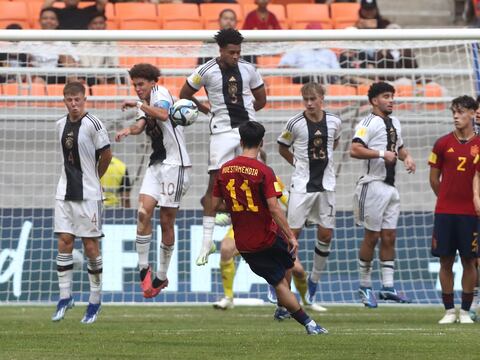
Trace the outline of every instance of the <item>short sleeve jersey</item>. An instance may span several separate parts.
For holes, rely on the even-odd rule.
[[[398,153],[404,144],[402,136],[400,122],[396,117],[391,116],[384,118],[371,113],[358,124],[355,129],[355,133],[352,141],[361,143],[367,148],[380,151],[390,151]],[[373,181],[383,181],[388,184],[394,186],[395,176],[395,168],[396,164],[390,165],[386,165],[383,158],[369,159],[363,161],[363,174],[359,180],[359,184],[367,183]]]
[[[341,122],[340,118],[333,114],[324,111],[323,119],[319,122],[311,122],[303,112],[288,120],[281,134],[277,140],[278,143],[292,148],[295,161],[295,169],[292,175],[290,187],[290,191],[300,193],[324,191],[334,191],[336,182],[333,158],[333,152],[334,142],[340,138]]]
[[[252,91],[264,86],[263,80],[254,65],[241,59],[236,67],[224,68],[219,66],[218,59],[213,59],[200,66],[187,78],[187,84],[194,90],[200,90],[202,86],[205,87],[211,107],[212,116],[209,125],[211,134],[225,132],[238,127],[245,121],[255,121],[255,110],[253,105],[254,99]]]
[[[239,156],[223,165],[216,178],[214,186],[214,196],[223,198],[231,215],[233,228],[235,233],[235,241],[237,249],[241,252],[255,252],[270,247],[274,242],[279,230],[268,209],[267,200],[272,197],[281,197],[282,193],[273,170],[258,160],[242,156]]]
[[[184,166],[191,166],[191,162],[187,152],[183,127],[174,125],[170,119],[163,121],[155,119],[145,114],[142,110],[137,109],[137,120],[144,118],[147,122],[146,129],[146,133],[151,139],[153,152],[150,157],[150,161],[149,166],[157,162],[162,162],[166,164]],[[165,87],[156,85],[151,91],[150,100],[150,106],[161,108],[167,110],[173,105],[173,99],[170,93]]]
[[[476,136],[467,142],[463,143],[459,141],[453,132],[444,136],[437,140],[429,157],[429,165],[440,170],[441,174],[441,181],[435,209],[435,213],[470,215],[476,216],[473,201],[473,179],[476,170],[480,171],[479,151],[480,149],[480,137]]]
[[[102,190],[97,169],[97,155],[99,151],[110,147],[110,143],[107,131],[101,121],[93,115],[86,113],[80,121],[70,122],[68,115],[63,117],[56,122],[56,129],[58,138],[61,146],[63,158],[63,165],[61,169],[61,175],[57,186],[56,199],[61,200],[77,201],[82,200],[102,200]]]

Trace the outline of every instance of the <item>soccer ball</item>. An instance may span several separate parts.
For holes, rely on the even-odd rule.
[[[181,99],[176,102],[173,105],[169,110],[170,119],[176,124],[182,126],[188,126],[193,124],[197,120],[198,116],[198,108],[196,104],[192,101],[187,99]]]

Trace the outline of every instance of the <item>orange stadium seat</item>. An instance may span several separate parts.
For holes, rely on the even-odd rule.
[[[276,68],[281,58],[281,55],[273,55],[271,56],[258,56],[256,60],[257,60],[257,66],[261,68]]]
[[[47,96],[63,96],[63,90],[65,85],[63,84],[47,84],[46,89]]]
[[[285,6],[288,4],[311,4],[315,3],[315,0],[272,0],[272,4],[281,4]]]
[[[162,25],[162,28],[167,29],[202,29],[203,24],[202,23],[200,17],[199,9],[197,4],[169,3],[167,4],[159,4],[157,8],[159,17]]]
[[[174,97],[178,98],[180,90],[182,88],[186,81],[186,77],[185,76],[177,77],[167,76],[169,77],[163,77],[161,80],[161,85],[162,85],[167,88]]]
[[[157,30],[161,28],[159,22],[145,19],[136,19],[138,20],[130,19],[120,19],[118,28],[121,30]]]
[[[284,5],[280,4],[269,4],[268,6],[268,10],[274,14],[279,22],[282,29],[288,29],[288,25],[286,17],[285,9]],[[244,17],[246,17],[249,13],[257,8],[257,5],[252,3],[248,3],[242,5]]]
[[[362,84],[357,86],[357,95],[360,96],[366,96],[368,95],[368,91],[370,87],[370,85]]]
[[[430,83],[420,88],[420,94],[428,98],[438,98],[444,96],[444,89],[438,84],[434,83]],[[446,103],[442,102],[434,103],[430,103],[427,101],[420,106],[424,106],[428,110],[443,110],[447,107]]]
[[[292,29],[305,29],[309,23],[320,23],[323,29],[331,29],[333,25],[329,15],[329,9],[328,5],[322,4],[287,4],[286,7],[287,17],[289,22]]]
[[[95,1],[80,1],[80,3],[78,5],[79,8],[84,8],[95,5]]]
[[[414,87],[411,85],[396,85],[395,88],[395,96],[397,99],[403,97],[413,97],[414,95]],[[411,110],[413,107],[412,103],[402,103],[398,100],[393,107],[397,110]]]
[[[161,25],[157,15],[157,9],[156,4],[146,3],[115,3],[115,16],[119,24],[119,29],[134,29],[137,25],[139,29],[159,29]]]
[[[336,29],[340,29],[352,26],[356,23],[359,17],[359,13],[360,5],[359,3],[331,3],[330,6],[331,17],[333,25]]]
[[[221,11],[228,8],[232,10],[236,13],[237,17],[237,24],[240,26],[243,22],[244,16],[242,8],[240,4],[230,3],[203,3],[199,5],[200,7],[200,13],[201,17],[204,22],[204,29],[218,29],[218,18]]]
[[[115,11],[114,4],[110,3],[107,3],[105,9],[105,15],[107,19],[107,29],[112,30],[118,29],[118,20],[116,16]]]
[[[157,58],[157,64],[161,69],[166,68],[183,68],[194,69],[197,65],[197,58],[191,57],[161,57]]]
[[[12,23],[16,23],[22,26],[22,28],[26,29],[30,28],[29,15],[28,8],[26,2],[18,2],[0,1],[0,28],[4,29],[8,25]]]
[[[102,84],[98,85],[93,85],[90,87],[92,96],[128,96],[129,94],[129,90],[128,86],[124,85],[108,84]]]
[[[242,5],[249,4],[255,4],[255,0],[237,0],[237,3]]]
[[[157,65],[157,59],[153,57],[126,57],[123,56],[119,57],[119,67],[126,68],[130,69],[132,67],[136,64],[141,63],[150,63],[156,65]]]
[[[357,89],[352,86],[336,84],[330,84],[326,86],[326,96],[357,96]],[[328,108],[342,108],[350,105],[351,102],[347,101],[340,101],[337,100],[333,101],[329,101]]]
[[[294,84],[290,82],[282,83],[270,86],[269,85],[267,80],[267,91],[270,96],[296,96],[300,97],[301,95],[301,88],[304,84]]]

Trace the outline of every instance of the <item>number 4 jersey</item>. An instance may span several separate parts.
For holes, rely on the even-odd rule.
[[[214,187],[214,196],[225,199],[226,206],[231,215],[237,249],[241,252],[255,252],[270,247],[274,242],[279,230],[270,213],[266,200],[273,197],[281,197],[282,193],[281,188],[272,169],[256,159],[240,156],[223,165],[217,176]]]
[[[435,209],[435,213],[470,215],[476,215],[473,202],[473,191],[472,184],[475,171],[480,171],[479,155],[480,147],[480,137],[475,136],[468,141],[460,141],[453,132],[438,139],[435,144],[429,158],[429,165],[440,170],[441,174],[441,181]]]

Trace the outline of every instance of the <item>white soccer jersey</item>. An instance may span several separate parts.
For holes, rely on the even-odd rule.
[[[151,137],[153,151],[150,157],[150,166],[156,162],[162,162],[166,164],[182,166],[192,166],[186,147],[183,126],[174,126],[171,120],[163,121],[154,119],[146,115],[142,110],[138,109],[137,114],[137,120],[143,118],[147,121],[146,130],[147,135]],[[150,99],[150,106],[161,108],[168,110],[173,104],[173,98],[167,89],[162,86],[157,85],[151,90]]]
[[[403,145],[400,122],[396,117],[390,116],[385,119],[372,113],[360,122],[356,127],[353,141],[361,143],[370,149],[381,151],[390,151],[398,153],[398,151]],[[387,166],[383,158],[363,160],[363,174],[359,181],[360,184],[366,183],[377,180],[381,180],[393,186],[395,178],[395,164]]]
[[[57,186],[56,199],[61,200],[77,201],[82,200],[102,200],[102,190],[97,170],[97,159],[96,155],[97,151],[108,148],[110,144],[107,131],[99,119],[87,112],[80,121],[71,122],[67,114],[56,122],[56,129],[58,138],[60,142],[63,156],[63,165],[61,171],[61,175]]]
[[[290,191],[300,193],[324,191],[334,191],[336,182],[333,158],[333,150],[334,142],[340,137],[341,123],[341,119],[332,113],[325,112],[322,121],[318,122],[308,121],[303,112],[296,115],[289,120],[277,140],[278,143],[288,146],[293,146],[293,152],[295,160],[295,169],[291,178]]]
[[[211,107],[211,111],[213,115],[210,121],[210,132],[213,134],[228,131],[238,126],[247,121],[251,121],[255,120],[255,111],[253,106],[254,98],[251,91],[264,86],[263,80],[253,64],[240,59],[237,66],[230,68],[221,68],[218,63],[218,59],[213,59],[200,66],[187,78],[187,84],[191,86],[194,90],[200,90],[204,85]]]

